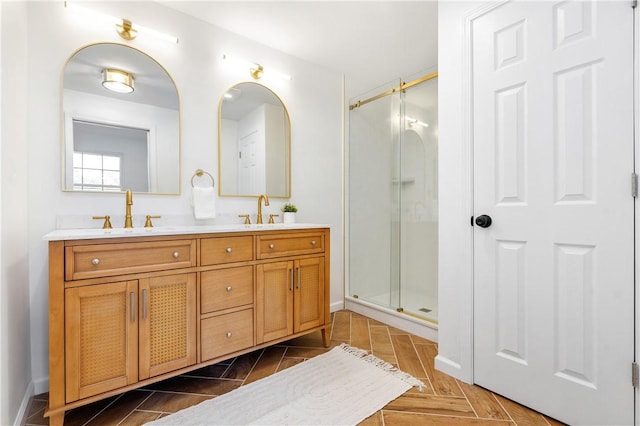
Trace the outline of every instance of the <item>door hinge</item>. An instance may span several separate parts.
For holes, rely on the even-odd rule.
[[[632,0],[631,2],[631,6],[632,8],[636,8],[638,3],[637,0]]]
[[[632,362],[632,384],[634,388],[638,388],[640,385],[640,369],[638,363],[634,362]]]
[[[631,175],[631,187],[632,197],[637,198],[638,196],[638,176],[634,171]]]

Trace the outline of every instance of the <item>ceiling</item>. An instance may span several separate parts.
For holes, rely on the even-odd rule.
[[[351,93],[357,94],[401,77],[408,79],[436,66],[437,62],[437,1],[258,1],[161,1],[164,5],[298,58],[330,69],[346,75]]]
[[[179,102],[177,90],[170,76],[154,59],[135,49],[123,45],[111,43],[98,43],[78,50],[69,60],[64,70],[63,86],[65,90],[72,90],[132,102],[152,105],[158,107],[179,110]],[[102,87],[102,73],[105,68],[114,68],[133,74],[135,91],[126,94],[109,91]]]

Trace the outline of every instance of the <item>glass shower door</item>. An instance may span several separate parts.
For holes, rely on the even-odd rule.
[[[349,286],[351,295],[363,300],[395,309],[400,305],[400,236],[401,192],[398,183],[400,179],[400,131],[402,122],[400,113],[400,91],[389,95],[380,97],[351,109],[349,118]],[[378,88],[351,101],[351,105],[399,86],[399,81],[395,81],[384,87]]]
[[[399,305],[405,313],[418,316],[433,322],[437,322],[438,258],[438,103],[437,78],[433,78],[415,85],[405,90],[402,96],[402,132],[401,136],[399,197],[400,201],[400,259],[401,293]]]

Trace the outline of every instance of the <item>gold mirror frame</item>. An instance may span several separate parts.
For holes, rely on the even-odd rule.
[[[79,121],[106,127],[116,122],[115,126],[126,130],[143,128],[149,134],[147,142],[147,174],[149,176],[148,191],[134,190],[134,192],[158,195],[181,195],[182,128],[180,95],[175,81],[166,68],[151,56],[143,51],[125,44],[109,42],[91,44],[78,48],[67,59],[61,73],[61,94],[60,98],[61,122],[61,187],[63,192],[84,193],[125,192],[128,188],[125,182],[121,188],[113,191],[84,189],[74,189],[73,180],[73,125]],[[103,71],[106,67],[125,68],[135,76],[135,90],[142,96],[145,92],[156,100],[160,90],[172,90],[171,108],[164,105],[147,103],[160,109],[177,111],[175,119],[170,117],[172,133],[169,137],[157,130],[157,121],[148,119],[149,126],[131,125],[131,118],[113,120],[113,117],[105,117],[90,111],[82,111],[75,107],[72,111],[66,111],[65,96],[67,89],[82,92],[81,88],[69,89],[65,86],[70,84],[67,79],[80,78],[95,79],[95,84],[100,85]],[[100,48],[108,53],[119,52],[103,61],[78,63],[72,62],[83,52]],[[106,89],[102,88],[105,98],[114,97]],[[125,57],[135,58],[130,64],[126,64]],[[170,177],[166,178],[168,170],[174,170]],[[69,70],[71,65],[75,67],[73,75]],[[154,158],[148,158],[155,152],[159,155]],[[129,105],[136,105],[125,98]],[[159,92],[153,94],[153,88]]]
[[[219,102],[218,115],[218,194],[222,197],[256,197],[262,194],[266,194],[271,198],[290,198],[291,194],[291,123],[289,113],[282,99],[268,87],[255,82],[241,82],[232,86],[224,93]],[[229,140],[223,142],[223,133],[228,134],[228,129],[223,121],[239,121],[231,119],[261,107],[266,103],[281,108],[281,113],[277,108],[272,111],[277,116],[282,113],[282,128],[274,131],[276,133],[281,132],[282,139],[276,136],[273,141],[269,142],[264,137],[265,147],[264,182],[259,182],[259,185],[243,185],[240,181],[239,164],[231,166],[232,162],[240,163],[240,159],[242,148],[238,148],[238,137],[236,132],[234,149],[229,149]],[[239,96],[238,102],[245,96],[253,95],[253,102],[247,102],[246,106],[233,112],[233,117],[223,117],[225,103],[229,107],[231,102],[237,102],[224,97],[229,94]],[[258,188],[252,191],[243,191],[238,188],[241,186],[252,188]],[[231,182],[236,175],[235,182]]]

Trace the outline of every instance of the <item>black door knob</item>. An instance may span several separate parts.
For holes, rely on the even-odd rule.
[[[490,216],[486,215],[479,215],[475,220],[476,225],[477,225],[483,228],[487,228],[492,225],[492,220]]]

